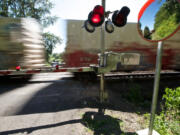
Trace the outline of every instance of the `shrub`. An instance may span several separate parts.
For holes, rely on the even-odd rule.
[[[162,112],[161,110],[160,114],[155,116],[154,125],[154,129],[160,133],[162,135],[180,135],[180,130],[179,126],[180,122],[180,87],[179,87],[175,89],[166,88],[165,90],[165,94],[163,95],[164,105],[162,105]],[[144,116],[149,120],[150,116],[149,114],[145,114]]]

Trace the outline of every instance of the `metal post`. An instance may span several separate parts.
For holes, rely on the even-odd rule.
[[[99,97],[100,95],[100,101],[101,105],[104,103],[104,95],[105,91],[104,87],[105,83],[104,78],[104,73],[101,73],[100,78],[100,92]],[[102,61],[102,66],[104,66],[104,58],[105,44],[105,38],[104,25],[102,25],[101,28],[101,55],[103,59],[102,58],[103,63]],[[102,106],[99,108],[98,112],[104,114],[105,110]],[[102,5],[104,8],[104,13],[105,11],[105,0],[102,0]]]
[[[103,57],[103,62],[104,62],[104,58],[105,44],[105,37],[104,24],[101,26],[101,54]],[[105,11],[105,0],[102,0],[102,5],[104,8],[104,13]],[[103,64],[104,64],[105,63],[103,63]]]
[[[151,108],[151,113],[150,122],[148,135],[152,135],[153,127],[154,123],[155,115],[156,110],[157,102],[159,87],[160,76],[161,68],[162,58],[163,42],[161,41],[159,42],[158,43],[157,54],[156,58],[157,56],[156,61],[156,69],[155,78],[154,85],[153,96]]]

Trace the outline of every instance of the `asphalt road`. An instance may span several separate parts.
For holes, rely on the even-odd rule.
[[[92,81],[94,82],[83,80],[79,81],[74,78],[72,74],[68,73],[44,73],[35,75],[31,80],[27,81],[16,79],[0,79],[0,135],[62,135],[101,135],[101,133],[96,133],[96,131],[93,133],[86,129],[86,126],[83,122],[82,118],[89,112],[97,112],[100,105],[98,101],[99,89],[99,81]],[[141,80],[120,80],[106,81],[105,89],[108,91],[109,99],[108,105],[106,107],[106,114],[110,116],[115,116],[123,121],[123,133],[133,133],[139,129],[143,129],[141,120],[141,115],[137,115],[136,111],[137,112],[144,113],[150,112],[150,103],[147,109],[138,107],[124,99],[123,95],[132,97],[132,95],[136,97],[138,95],[132,93],[132,90],[142,92],[140,96],[145,97],[143,98],[151,102],[151,98],[153,86],[153,79],[149,79],[145,80],[139,79]],[[166,87],[175,88],[179,85],[179,81],[175,78],[176,79],[161,80],[160,87],[163,91]],[[111,134],[116,134],[122,133],[121,128],[116,129],[118,130],[112,130],[118,132],[111,132]]]
[[[46,73],[44,74],[38,74],[34,76],[31,80],[27,82],[21,81],[20,82],[15,79],[1,82],[0,87],[0,135],[16,134],[21,135],[31,134],[36,135],[79,135],[84,134],[84,126],[80,123],[82,122],[81,118],[83,113],[89,111],[97,111],[97,109],[90,109],[87,105],[86,100],[87,98],[97,96],[98,92],[98,86],[86,83],[81,83],[80,81],[76,81],[70,73]],[[88,93],[87,89],[92,91]]]

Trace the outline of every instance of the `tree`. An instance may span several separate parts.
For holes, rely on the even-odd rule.
[[[62,64],[63,62],[64,57],[63,59],[64,55],[64,53],[54,53],[50,55],[49,61],[50,63],[54,62],[58,62]]]
[[[45,47],[47,52],[46,55],[46,59],[49,60],[49,55],[51,55],[53,50],[54,49],[56,44],[61,42],[61,40],[59,39],[60,38],[51,33],[48,32],[43,34],[43,39],[45,43],[46,46]]]
[[[42,23],[43,28],[45,28],[55,23],[55,20],[56,22],[58,18],[55,16],[50,16],[50,11],[53,7],[52,1],[51,3],[50,0],[0,0],[0,16],[7,17],[14,17],[12,18],[19,17],[30,17],[34,18],[38,20],[41,25]],[[57,43],[61,43],[61,42],[60,38],[51,33],[45,33],[43,34],[43,38],[45,41],[45,47],[48,54],[51,54],[52,52],[52,51]]]
[[[146,26],[145,25],[144,32],[144,37],[147,39],[151,39],[151,34],[149,28]]]
[[[140,21],[138,23],[138,28],[141,34],[143,33],[142,30],[142,25]]]

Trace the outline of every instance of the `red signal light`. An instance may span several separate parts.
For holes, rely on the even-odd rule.
[[[22,68],[20,66],[16,66],[16,70],[18,71]]]
[[[122,24],[126,23],[126,20],[122,14],[118,14],[116,19],[116,23],[120,25],[124,25]]]
[[[98,5],[94,7],[96,8],[92,9],[94,10],[90,12],[88,16],[88,20],[91,25],[95,27],[97,27],[103,24],[104,20],[104,10],[103,6]]]
[[[96,14],[92,15],[91,21],[96,24],[100,22],[101,20],[101,18],[99,14]]]
[[[93,11],[93,13],[99,14],[100,16],[104,16],[104,10],[103,6],[98,5],[96,6],[95,7]]]
[[[59,65],[58,65],[55,66],[57,71],[59,69]]]
[[[129,8],[125,6],[126,7],[123,7],[119,12],[118,10],[114,12],[114,13],[112,17],[112,21],[114,24],[115,25],[118,27],[122,27],[122,26],[126,25],[127,21],[127,16],[129,15],[130,11],[130,9]]]

